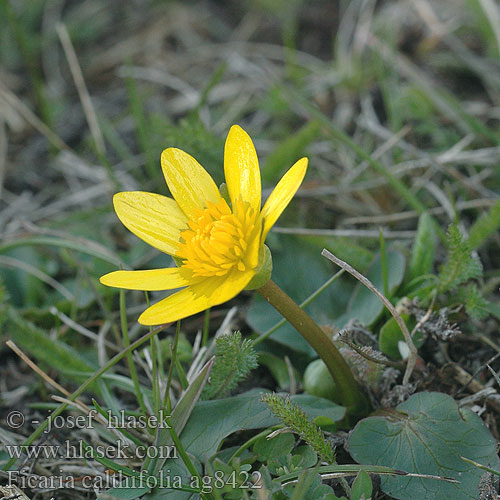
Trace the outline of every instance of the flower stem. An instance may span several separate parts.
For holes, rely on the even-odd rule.
[[[330,338],[303,309],[298,306],[280,287],[270,279],[264,286],[257,290],[273,307],[285,317],[314,349],[326,365],[336,384],[341,404],[346,407],[348,415],[355,418],[366,414],[369,409],[369,404],[353,376],[350,368]]]
[[[337,279],[345,272],[342,268],[341,270],[331,277],[310,295],[302,302],[300,304],[301,309],[306,306],[314,300],[319,295],[324,291]],[[265,332],[253,340],[253,344],[254,346],[260,343],[266,339],[287,322],[287,318],[283,318]]]

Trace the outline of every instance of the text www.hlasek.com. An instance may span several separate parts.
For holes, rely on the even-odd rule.
[[[81,441],[77,444],[72,444],[66,440],[62,445],[33,445],[29,446],[21,445],[5,445],[5,449],[11,458],[16,458],[27,457],[33,459],[53,459],[62,457],[66,459],[88,459],[97,458],[120,459],[134,458],[141,459],[149,458],[154,459],[156,458],[161,459],[178,458],[176,447],[172,445],[154,446],[139,446],[133,447],[118,441],[116,445],[98,445],[91,448],[84,445]]]

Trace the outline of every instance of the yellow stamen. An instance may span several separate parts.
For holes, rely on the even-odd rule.
[[[216,204],[209,202],[204,210],[196,210],[188,222],[188,228],[181,233],[182,241],[176,254],[183,260],[182,266],[193,271],[193,276],[223,276],[229,272],[235,267],[242,272],[252,267],[249,263],[245,261],[249,239],[252,235],[258,214],[249,204],[238,199],[232,211],[225,200]]]

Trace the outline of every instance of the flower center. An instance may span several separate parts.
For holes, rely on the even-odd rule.
[[[223,276],[235,267],[242,272],[252,267],[247,258],[248,248],[255,235],[256,221],[256,211],[245,202],[237,201],[232,212],[225,199],[215,204],[208,201],[205,209],[196,210],[188,222],[189,229],[181,232],[182,241],[176,255],[183,260],[182,267],[187,268],[193,271],[193,276]]]

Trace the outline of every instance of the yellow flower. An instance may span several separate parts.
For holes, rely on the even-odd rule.
[[[225,201],[208,172],[191,156],[177,148],[167,148],[161,155],[162,170],[173,199],[161,195],[139,191],[117,193],[113,199],[115,211],[123,224],[138,237],[155,248],[176,258],[180,267],[134,271],[116,271],[100,277],[101,284],[126,289],[154,291],[184,288],[154,304],[141,314],[138,320],[143,325],[156,325],[175,321],[230,300],[246,287],[259,270],[264,258],[264,243],[266,236],[301,184],[307,169],[307,158],[302,158],[293,165],[279,182],[261,209],[261,181],[257,155],[251,139],[241,127],[234,124],[227,135],[224,153],[224,170],[230,204]]]

